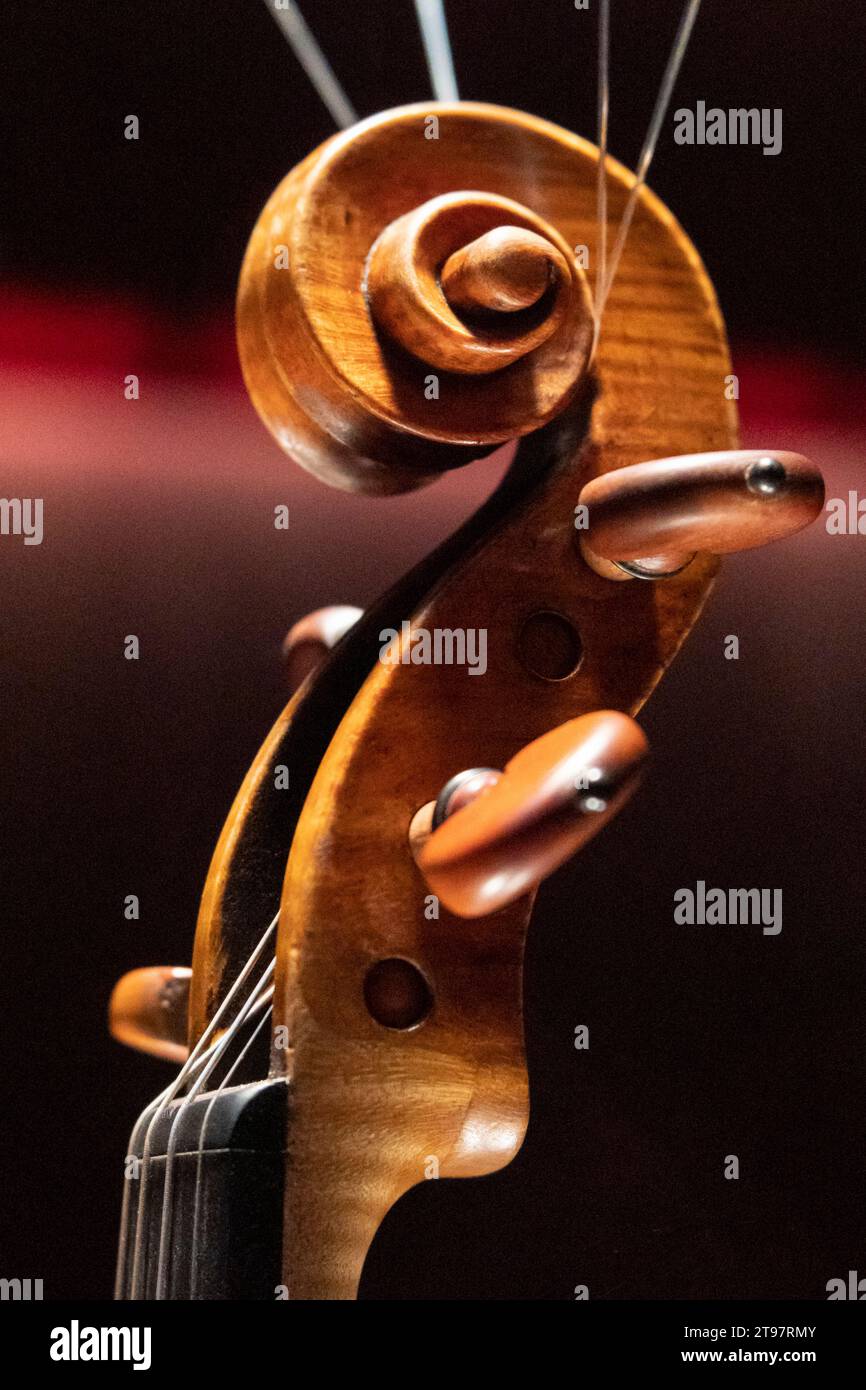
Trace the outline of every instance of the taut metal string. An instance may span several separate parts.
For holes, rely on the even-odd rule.
[[[174,1164],[180,1132],[180,1120],[211,1075],[227,1049],[267,990],[274,973],[276,962],[272,958],[230,1026],[215,1046],[207,1063],[202,1069],[171,1118],[165,1156],[165,1174],[163,1186],[163,1201],[160,1224],[160,1235],[157,1264],[156,1300],[164,1300],[167,1293],[170,1264],[169,1251],[173,1206],[173,1186]]]
[[[685,6],[659,90],[633,182],[630,189],[602,287],[600,302],[596,306],[597,323],[600,322],[628,234],[641,190],[645,184],[675,82],[700,8],[701,0],[686,0]]]
[[[358,121],[358,116],[313,33],[307,24],[295,0],[264,0],[266,4],[326,107],[339,127],[344,128]],[[415,0],[415,7],[424,46],[427,64],[436,100],[441,102],[458,101],[459,96],[443,0]]]
[[[207,1107],[199,1134],[199,1138],[194,1195],[194,1211],[190,1261],[190,1299],[195,1301],[198,1291],[198,1274],[197,1257],[201,1212],[201,1195],[203,1164],[206,1137],[213,1109],[220,1096],[228,1087],[265,1026],[272,1017],[272,1010],[273,987],[262,996],[261,1002],[268,1002],[268,1007],[236,1059],[221,1081]]]
[[[607,198],[606,161],[608,141],[610,0],[599,0],[598,91],[597,256],[595,295],[595,339],[597,343],[602,317],[637,206],[652,161],[671,96],[700,7],[701,0],[685,0],[684,9],[660,87],[635,174],[619,224],[616,240],[609,261],[607,255]],[[359,119],[295,0],[264,0],[338,126],[344,128]],[[435,98],[440,101],[459,101],[459,97],[443,0],[414,0]]]
[[[147,1194],[150,1153],[155,1125],[162,1110],[174,1100],[189,1078],[193,1069],[254,969],[265,948],[274,935],[279,918],[279,910],[260,939],[173,1083],[146,1108],[133,1131],[129,1152],[133,1152],[146,1125],[141,1164],[141,1183],[135,1229],[132,1272],[129,1298],[138,1298],[142,1275],[145,1220],[145,1201]],[[119,1281],[125,1264],[127,1231],[123,1228],[119,1261]]]
[[[443,0],[415,0],[415,7],[423,41],[428,69],[436,100],[442,102],[457,102],[459,97],[446,16]]]
[[[266,5],[288,41],[326,107],[339,127],[345,128],[358,121],[358,116],[314,35],[307,24],[295,0],[265,0]]]
[[[114,1293],[115,1300],[123,1299],[124,1289],[126,1257],[129,1229],[129,1210],[133,1177],[127,1174],[124,1181],[117,1266]],[[154,1113],[163,1105],[172,1090],[171,1083],[145,1109],[137,1120],[130,1137],[128,1155],[133,1155],[140,1140],[145,1127]],[[187,1065],[192,1065],[190,1074],[194,1074],[204,1065],[211,1048],[206,1048],[195,1060],[187,1059]]]

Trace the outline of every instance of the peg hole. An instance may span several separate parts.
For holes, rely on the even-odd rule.
[[[433,996],[429,984],[418,967],[406,959],[396,957],[378,961],[368,969],[364,984],[364,997],[368,1011],[377,1023],[392,1030],[405,1031],[419,1026],[429,1014],[433,1003]]]
[[[520,659],[527,670],[537,677],[549,681],[561,681],[572,675],[580,664],[583,653],[582,642],[576,629],[568,619],[555,611],[541,611],[529,617],[522,627],[518,642]]]

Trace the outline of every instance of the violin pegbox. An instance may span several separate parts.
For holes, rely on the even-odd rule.
[[[512,437],[522,436],[512,473],[477,519],[359,621],[297,701],[242,789],[206,888],[194,960],[193,1037],[205,1023],[225,978],[232,935],[249,932],[247,864],[262,862],[254,831],[267,822],[267,766],[303,762],[317,708],[350,660],[366,672],[328,738],[293,828],[277,936],[274,1022],[290,1043],[274,1060],[291,1082],[292,1110],[284,1234],[287,1281],[296,1297],[354,1297],[369,1242],[390,1204],[426,1176],[431,1155],[441,1176],[483,1175],[505,1165],[521,1145],[529,1110],[521,1006],[523,944],[537,881],[602,826],[638,783],[646,745],[630,720],[675,654],[702,605],[716,562],[706,554],[660,585],[610,583],[583,560],[573,521],[581,490],[593,478],[667,454],[735,447],[736,409],[723,395],[730,364],[714,295],[693,248],[665,208],[647,190],[641,195],[594,357],[593,305],[581,247],[595,251],[598,151],[577,136],[518,112],[469,103],[435,108],[439,139],[427,140],[430,106],[385,113],[335,137],[297,168],[274,194],[253,235],[241,279],[237,320],[244,373],[257,409],[284,449],[310,470],[338,486],[383,493],[414,487]],[[379,632],[406,624],[429,633],[474,630],[486,634],[487,669],[478,680],[458,665],[380,661]],[[418,816],[464,770],[505,769],[464,779],[425,843]],[[612,219],[622,215],[632,179],[611,161],[608,196]]]
[[[336,487],[375,494],[405,491],[547,424],[570,403],[587,371],[593,340],[592,300],[586,276],[570,243],[545,216],[522,201],[535,195],[531,165],[519,178],[526,146],[518,114],[468,103],[440,110],[432,140],[428,107],[409,107],[374,118],[325,143],[282,181],[258,219],[243,264],[238,295],[238,343],[244,375],[254,406],[277,441],[298,463]],[[477,149],[481,131],[492,158]]]
[[[481,1175],[505,1166],[521,1146],[529,1112],[521,1004],[523,945],[537,883],[604,825],[640,782],[646,743],[632,720],[676,654],[701,609],[717,566],[716,554],[784,535],[807,522],[820,505],[820,478],[798,455],[737,453],[737,408],[724,392],[731,365],[715,295],[693,245],[658,198],[642,188],[598,333],[583,252],[597,250],[598,150],[574,134],[516,111],[466,102],[387,111],[333,137],[284,179],[257,222],[244,262],[238,297],[238,339],[244,374],[255,407],[282,449],[314,474],[338,487],[379,495],[415,488],[512,438],[521,439],[511,472],[477,515],[352,625],[278,721],[243,783],[213,858],[199,916],[190,995],[190,1042],[200,1038],[255,941],[288,848],[277,931],[273,1025],[288,1041],[272,1062],[292,1090],[282,1254],[292,1298],[354,1297],[369,1244],[392,1202],[426,1177]],[[485,633],[484,678],[472,679],[460,663],[402,659],[416,630],[429,634]],[[315,614],[293,634],[287,653],[330,650],[333,625]],[[629,202],[634,176],[609,159],[606,206],[615,225]],[[291,812],[272,789],[276,765],[291,767]],[[399,660],[382,660],[381,631],[398,632]]]

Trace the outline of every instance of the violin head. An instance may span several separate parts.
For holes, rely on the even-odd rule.
[[[475,518],[369,610],[321,610],[294,628],[287,645],[296,693],[246,776],[214,854],[199,914],[189,998],[189,1047],[200,1049],[278,902],[271,1072],[290,1093],[283,1237],[284,1276],[292,1297],[354,1297],[369,1244],[392,1202],[427,1176],[483,1175],[506,1165],[521,1145],[529,1115],[521,1004],[523,945],[538,882],[601,828],[637,786],[647,744],[633,720],[696,621],[722,552],[787,534],[814,516],[821,497],[818,473],[796,455],[740,455],[724,325],[698,254],[669,211],[642,187],[614,281],[594,280],[599,150],[548,122],[500,107],[463,103],[401,107],[357,124],[313,151],[278,187],[257,221],[243,264],[238,295],[238,348],[253,405],[283,451],[327,483],[377,496],[416,488],[512,439],[521,440],[510,473]],[[610,158],[604,168],[610,218],[623,218],[635,179]]]

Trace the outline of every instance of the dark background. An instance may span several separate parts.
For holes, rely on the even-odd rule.
[[[289,622],[324,602],[368,603],[488,492],[497,468],[479,465],[411,497],[380,503],[331,493],[287,464],[256,421],[240,384],[231,342],[232,297],[242,249],[264,199],[287,170],[333,127],[259,0],[112,0],[112,4],[7,4],[0,19],[2,219],[2,495],[45,497],[47,538],[40,548],[0,543],[4,1145],[2,1276],[44,1278],[47,1297],[104,1297],[110,1289],[123,1157],[132,1120],[169,1073],[106,1038],[103,1013],[113,979],[135,964],[189,960],[198,896],[218,829],[248,763],[284,698],[278,643]],[[512,1168],[488,1180],[424,1184],[389,1214],[369,1257],[362,1290],[367,1296],[569,1298],[579,1282],[595,1297],[822,1297],[827,1280],[866,1267],[864,1057],[864,537],[829,537],[821,524],[785,545],[731,560],[697,632],[641,717],[657,756],[641,795],[580,860],[543,889],[530,938],[525,977],[533,1123]],[[673,103],[783,107],[784,152],[674,147],[669,119],[650,180],[698,244],[719,292],[741,381],[744,442],[798,448],[823,464],[832,497],[863,485],[861,256],[857,199],[864,132],[862,6],[706,1]],[[515,105],[594,136],[596,20],[564,0],[450,3],[448,9],[462,95]],[[430,92],[411,4],[319,2],[304,9],[361,115]],[[635,161],[681,6],[613,3],[611,152]],[[750,927],[673,927],[672,892],[701,877],[710,885],[782,887],[786,922],[777,939]],[[128,371],[142,375],[142,398],[132,413],[119,384]],[[276,502],[291,504],[290,545],[270,524]],[[140,663],[120,659],[125,633],[142,636]],[[123,896],[141,895],[142,921],[123,921]],[[721,1179],[725,1154],[740,1155],[740,1182]],[[741,661],[722,660],[725,634],[740,635]],[[141,118],[139,142],[122,139],[124,115]],[[590,1052],[572,1047],[576,1024],[590,1025]]]

